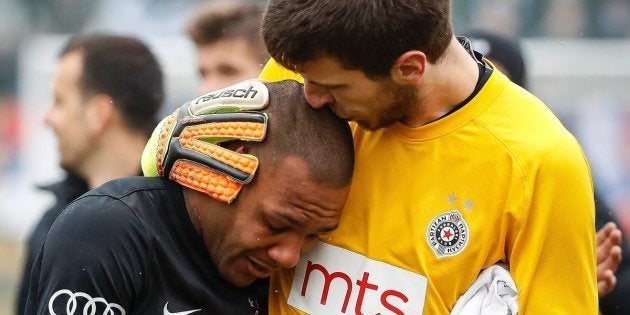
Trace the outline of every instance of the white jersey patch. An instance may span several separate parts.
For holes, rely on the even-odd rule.
[[[422,314],[423,310],[427,284],[427,278],[423,276],[386,263],[370,259],[364,256],[348,250],[321,242],[318,242],[308,254],[302,256],[297,266],[288,301],[290,305],[310,314],[404,314],[408,315]]]

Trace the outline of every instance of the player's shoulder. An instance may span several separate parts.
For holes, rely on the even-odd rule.
[[[549,107],[540,99],[530,92],[511,82],[501,73],[496,73],[493,77],[491,89],[483,95],[490,105],[477,119],[491,134],[499,139],[506,145],[516,150],[520,147],[525,151],[537,155],[541,152],[551,151],[564,146],[575,148],[576,142],[573,136]]]
[[[101,226],[109,224],[115,225],[137,220],[143,207],[148,203],[152,205],[165,203],[173,190],[173,183],[167,180],[158,178],[129,177],[112,180],[82,195],[67,206],[56,220],[56,225],[63,224],[90,226]]]
[[[146,192],[160,192],[168,190],[168,187],[173,183],[165,179],[154,177],[132,176],[130,177],[118,178],[107,182],[85,194],[85,196],[109,196],[115,198],[122,198],[130,194]]]

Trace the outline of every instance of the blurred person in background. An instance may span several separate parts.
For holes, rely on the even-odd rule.
[[[207,3],[199,7],[195,14],[190,20],[186,29],[188,36],[194,43],[197,49],[197,65],[199,74],[201,78],[200,93],[204,93],[228,86],[243,80],[257,77],[262,67],[269,57],[260,34],[260,25],[263,9],[262,4],[244,1],[227,1],[223,0]]]
[[[87,191],[115,178],[141,174],[140,161],[142,151],[158,119],[157,114],[162,105],[164,96],[162,70],[154,54],[142,41],[131,37],[101,34],[76,36],[70,39],[60,54],[53,85],[54,103],[46,113],[45,122],[56,135],[61,167],[68,175],[61,181],[42,188],[54,195],[56,200],[53,206],[45,212],[28,237],[27,251],[17,302],[18,314],[23,314],[33,262],[42,245],[52,223],[67,204]]]
[[[623,237],[616,216],[605,200],[600,197],[596,189],[595,194],[596,216],[598,270],[597,269],[599,305],[601,313],[605,315],[612,314],[628,314],[630,310],[630,257],[630,251],[625,237]],[[480,52],[512,81],[527,90],[527,66],[520,43],[516,40],[493,32],[482,30],[472,30],[462,34],[471,40],[474,49]]]

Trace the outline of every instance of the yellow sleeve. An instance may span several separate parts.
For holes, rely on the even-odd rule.
[[[303,84],[303,78],[299,74],[285,68],[279,64],[273,59],[270,59],[263,68],[259,75],[259,79],[263,81],[270,82],[276,82],[289,79],[295,80]]]
[[[528,213],[523,214],[527,219],[513,236],[512,248],[508,248],[511,270],[519,292],[519,313],[526,314],[598,314],[598,305],[596,269],[595,216],[593,190],[589,166],[583,153],[573,136],[567,135],[543,156],[535,174],[531,174],[529,186],[533,188]]]

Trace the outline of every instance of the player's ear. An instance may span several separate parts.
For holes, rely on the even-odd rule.
[[[112,120],[115,114],[115,105],[111,97],[105,94],[98,94],[91,97],[86,104],[86,118],[88,121],[89,132],[95,135],[102,134],[112,122]]]
[[[414,85],[420,82],[425,72],[427,60],[426,55],[420,51],[412,50],[413,51],[408,51],[399,56],[390,71],[391,78],[397,83],[403,85]]]

